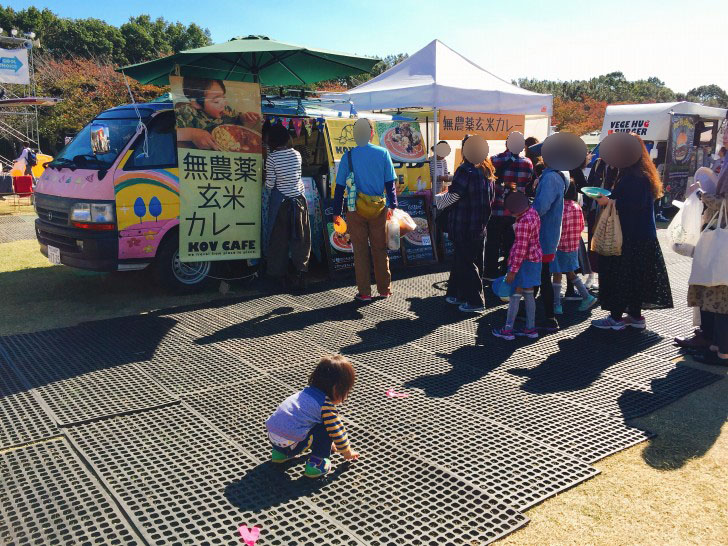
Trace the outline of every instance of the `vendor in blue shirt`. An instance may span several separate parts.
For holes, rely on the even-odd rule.
[[[371,301],[370,263],[369,258],[370,248],[373,261],[376,282],[379,296],[384,298],[391,296],[391,276],[387,251],[386,222],[391,215],[391,210],[397,208],[397,199],[395,189],[396,176],[390,155],[386,149],[369,143],[374,133],[372,123],[367,119],[361,118],[354,124],[354,136],[357,146],[342,156],[337,172],[334,202],[334,223],[340,225],[347,179],[352,173],[357,193],[356,210],[348,212],[346,217],[348,231],[354,252],[354,264],[358,292],[356,299],[362,301]]]

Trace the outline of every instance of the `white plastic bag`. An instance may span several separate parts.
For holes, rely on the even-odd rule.
[[[716,286],[728,285],[728,227],[725,227],[724,223],[728,215],[726,208],[726,201],[723,201],[720,210],[707,225],[701,234],[694,253],[689,285]]]
[[[395,251],[400,249],[400,225],[398,220],[393,216],[386,222],[387,236],[387,245],[389,250]]]
[[[692,257],[701,233],[703,204],[696,193],[692,193],[686,200],[668,227],[668,233],[671,239],[672,245],[672,249],[677,253],[682,255]]]
[[[398,209],[393,210],[391,219],[398,222],[399,228],[400,237],[401,237],[408,233],[417,229],[417,225],[412,218],[408,213],[401,209],[397,208]]]

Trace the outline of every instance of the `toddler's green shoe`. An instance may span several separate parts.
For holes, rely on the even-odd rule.
[[[323,458],[323,459],[311,456],[308,461],[305,467],[305,476],[309,478],[319,478],[326,475],[330,471],[331,465],[329,458]]]
[[[292,459],[285,454],[273,448],[271,454],[271,460],[273,463],[280,464],[287,462]]]

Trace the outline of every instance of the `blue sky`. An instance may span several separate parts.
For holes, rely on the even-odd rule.
[[[209,29],[216,43],[237,35],[261,34],[284,41],[353,53],[384,56],[389,53],[413,53],[436,37],[481,66],[506,79],[528,77],[566,80],[587,78],[619,69],[630,79],[657,76],[675,90],[684,92],[699,85],[715,83],[728,90],[728,71],[721,60],[728,50],[725,38],[725,11],[718,8],[726,0],[607,0],[592,2],[565,0],[385,0],[356,1],[340,0],[284,1],[280,0],[150,1],[129,0],[108,2],[72,0],[34,1],[12,0],[12,8],[47,7],[65,18],[96,17],[117,25],[140,13],[185,23],[194,22]]]

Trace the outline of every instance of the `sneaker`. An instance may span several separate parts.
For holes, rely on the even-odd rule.
[[[290,461],[292,458],[274,448],[273,447],[271,454],[271,460],[273,463],[280,464]]]
[[[554,308],[554,313],[557,315],[562,315],[563,313],[563,309],[562,305],[555,305]]]
[[[331,464],[329,458],[321,458],[310,456],[305,468],[305,476],[309,478],[319,478],[326,475],[331,470]]]
[[[516,336],[522,337],[526,337],[532,339],[536,339],[540,336],[539,335],[536,329],[529,329],[526,328],[522,329],[518,329],[514,332]]]
[[[589,309],[594,305],[595,305],[598,300],[597,298],[591,295],[586,299],[582,300],[582,302],[579,307],[579,311],[585,311]]]
[[[446,296],[445,301],[449,304],[453,305],[457,305],[459,306],[464,304],[465,302],[458,300],[456,297],[452,296]]]
[[[492,334],[496,337],[506,340],[510,341],[515,340],[515,334],[513,329],[508,329],[504,328],[497,328],[492,330]]]
[[[368,302],[372,301],[372,299],[371,295],[367,295],[357,294],[356,293],[355,300],[362,302]]]
[[[557,332],[560,328],[558,321],[554,318],[547,318],[542,322],[538,325],[538,329],[547,332]]]
[[[385,299],[391,297],[392,295],[392,294],[391,290],[379,294],[379,298]]]
[[[622,330],[627,326],[623,320],[616,320],[609,316],[605,318],[591,321],[592,325],[597,328],[602,329]]]
[[[623,319],[623,321],[627,327],[628,326],[638,329],[646,329],[646,319],[642,316],[636,319],[628,315]]]
[[[486,311],[485,307],[481,305],[473,306],[467,303],[462,303],[464,304],[459,305],[458,309],[462,312],[475,313],[482,313]]]
[[[570,291],[572,292],[567,292],[562,298],[563,300],[570,301],[577,301],[582,300],[582,297],[575,291]]]

